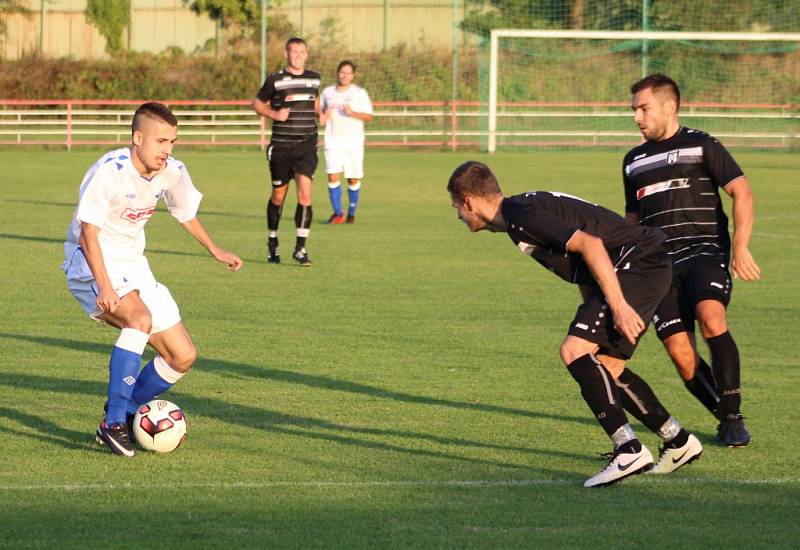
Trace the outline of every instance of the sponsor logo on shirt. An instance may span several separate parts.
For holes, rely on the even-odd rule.
[[[641,188],[637,192],[637,200],[640,200],[647,196],[666,191],[678,189],[687,189],[690,187],[688,183],[689,179],[687,178],[677,178],[655,183]]]
[[[154,213],[156,209],[154,205],[150,207],[138,209],[126,208],[121,215],[121,219],[124,219],[132,223],[136,223],[141,220],[145,219],[149,219]]]

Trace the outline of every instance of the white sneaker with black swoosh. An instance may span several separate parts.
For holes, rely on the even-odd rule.
[[[621,452],[615,453],[606,468],[594,476],[590,478],[584,483],[584,487],[595,487],[611,485],[629,476],[641,473],[650,469],[653,465],[653,458],[651,453],[643,444],[639,452]]]
[[[690,434],[686,442],[683,446],[676,448],[661,447],[660,452],[659,461],[649,473],[656,474],[665,474],[670,473],[685,465],[690,463],[698,459],[702,453],[703,449],[701,443],[694,435]]]

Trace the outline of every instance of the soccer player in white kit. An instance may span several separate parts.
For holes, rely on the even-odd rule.
[[[154,213],[158,199],[164,200],[171,215],[220,262],[227,264],[231,271],[238,271],[243,266],[240,256],[216,246],[196,215],[202,196],[194,186],[185,165],[170,156],[177,137],[177,120],[166,105],[150,102],[140,106],[132,117],[132,146],[107,152],[87,171],[80,188],[78,202],[64,247],[65,253],[64,269],[69,289],[89,317],[121,329],[110,359],[108,397],[105,416],[97,430],[97,442],[108,445],[113,453],[128,457],[134,456],[128,424],[138,406],[151,400],[171,387],[190,369],[196,358],[196,349],[183,324],[176,304],[167,288],[156,281],[143,254],[145,246],[144,226]],[[158,354],[140,371],[143,351],[149,342]]]
[[[354,223],[363,173],[364,143],[364,123],[372,120],[373,114],[372,104],[366,90],[353,84],[356,68],[353,62],[344,60],[337,67],[337,85],[327,87],[323,92],[321,98],[321,108],[325,116],[320,120],[325,126],[324,151],[328,179],[329,197],[334,211],[327,223],[332,224]],[[340,173],[348,180],[348,190],[349,206],[346,220],[342,210]]]

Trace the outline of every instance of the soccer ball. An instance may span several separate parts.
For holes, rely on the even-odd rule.
[[[140,406],[135,415],[133,425],[133,432],[136,440],[144,449],[163,453],[171,452],[181,445],[185,438],[187,430],[187,423],[183,411],[174,403],[164,400],[154,400]]]

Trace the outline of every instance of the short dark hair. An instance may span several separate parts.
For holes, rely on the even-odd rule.
[[[653,73],[643,78],[631,86],[631,94],[635,94],[640,91],[649,88],[656,92],[665,92],[675,101],[678,108],[680,107],[680,91],[676,82],[666,75],[659,73]]]
[[[308,47],[306,41],[303,39],[299,37],[293,37],[288,40],[287,41],[285,45],[285,50],[289,50],[290,46],[293,44],[301,44],[307,47]]]
[[[164,104],[156,102],[147,102],[138,107],[133,116],[132,123],[132,132],[138,131],[141,121],[141,117],[147,117],[156,120],[162,121],[176,128],[178,124],[177,119],[170,109]]]
[[[476,161],[467,161],[456,168],[450,177],[448,182],[447,189],[451,196],[461,202],[468,195],[472,195],[486,198],[501,194],[501,190],[496,178],[487,165]]]
[[[354,74],[356,71],[356,66],[352,61],[348,60],[342,60],[338,65],[336,70],[337,74],[344,66],[350,66]]]

